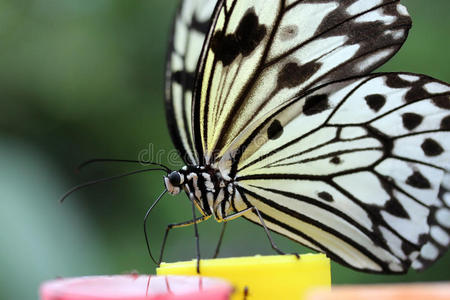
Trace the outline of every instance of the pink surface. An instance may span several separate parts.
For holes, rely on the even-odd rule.
[[[95,276],[61,279],[46,282],[40,286],[40,300],[115,300],[119,299],[124,300],[186,300],[191,299],[202,300],[211,299],[224,300],[229,299],[232,292],[232,288],[230,284],[224,281],[217,279],[203,277],[140,275],[117,275],[113,276]]]

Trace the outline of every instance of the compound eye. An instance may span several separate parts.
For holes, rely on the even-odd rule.
[[[181,177],[179,172],[175,171],[172,171],[168,176],[168,178],[170,182],[173,186],[179,186],[181,182]]]

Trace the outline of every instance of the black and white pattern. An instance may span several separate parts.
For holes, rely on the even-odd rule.
[[[450,173],[447,172],[444,176],[438,195],[439,201],[430,207],[430,213],[428,216],[428,222],[430,229],[427,243],[421,248],[420,255],[413,263],[413,268],[418,269],[423,269],[429,266],[440,257],[448,250],[450,243]]]
[[[250,122],[315,85],[345,76],[363,74],[369,72],[383,63],[398,50],[405,39],[411,24],[405,8],[396,1],[273,1],[268,6],[266,1],[222,1],[215,17],[215,23],[206,42],[200,62],[198,82],[203,87],[195,94],[194,107],[194,135],[198,153],[205,158],[205,163],[213,163],[215,155],[221,156],[232,141]]]
[[[450,233],[450,88],[448,84],[424,75],[408,73],[393,73],[367,74],[390,58],[400,48],[406,37],[411,24],[406,8],[397,1],[387,0],[300,1],[226,0],[217,1],[184,1],[177,15],[167,71],[168,87],[167,116],[173,140],[188,165],[165,178],[166,187],[172,195],[184,189],[205,218],[213,215],[219,222],[240,215],[261,226],[261,220],[252,208],[257,208],[267,227],[313,249],[323,252],[336,261],[361,271],[387,273],[405,273],[411,265],[415,269],[425,269],[448,249]]]
[[[185,0],[182,4],[177,12],[172,32],[172,39],[170,43],[170,51],[168,54],[168,58],[166,74],[166,114],[169,127],[172,138],[176,147],[180,152],[184,160],[189,163],[199,162],[193,146],[193,141],[191,123],[191,109],[195,75],[198,59],[200,55],[204,39],[209,29],[211,15],[215,6],[215,1],[205,0]]]

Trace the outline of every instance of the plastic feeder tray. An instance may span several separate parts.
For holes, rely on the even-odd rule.
[[[232,292],[232,288],[230,284],[222,280],[200,277],[139,275],[116,275],[114,276],[93,276],[73,278],[61,279],[45,282],[40,289],[40,300],[47,300],[145,300],[224,300],[229,299]]]

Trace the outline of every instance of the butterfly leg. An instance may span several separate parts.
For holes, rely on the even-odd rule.
[[[283,255],[287,253],[285,253],[279,249],[273,241],[271,237],[270,233],[259,211],[256,207],[251,207],[252,211],[257,214],[262,226],[264,229],[273,249],[274,250],[278,253]],[[293,255],[295,255],[298,260],[300,257],[298,253],[293,253]]]
[[[226,227],[227,222],[225,221],[224,220],[222,227],[218,243],[217,244],[213,258],[217,258],[223,238]]]
[[[167,189],[165,189],[157,198],[150,207],[147,211],[144,218],[143,225],[145,239],[148,252],[149,255],[153,262],[159,266],[159,264],[154,258],[151,252],[147,230],[147,221],[150,214],[150,213],[167,191]]]
[[[247,300],[247,298],[249,294],[249,290],[248,286],[246,286],[244,287],[243,296],[244,296],[243,300]]]
[[[274,250],[279,254],[283,255],[287,253],[281,251],[278,247],[274,242],[266,225],[259,211],[256,207],[252,206],[254,207],[250,207],[243,210],[230,215],[224,218],[223,219],[224,222],[235,219],[236,218],[241,216],[246,213],[251,212],[255,213],[258,217],[260,221],[262,227],[263,227],[268,238],[272,248]],[[299,258],[299,254],[293,254],[298,258]]]
[[[287,253],[285,253],[279,249],[273,241],[269,231],[259,211],[256,207],[250,207],[249,209],[258,216],[262,226],[263,227],[268,238],[272,248],[274,250],[279,254],[283,255]]]
[[[168,235],[171,229],[185,227],[190,225],[199,223],[209,218],[209,216],[201,216],[201,217],[183,222],[177,223],[168,224],[166,228],[160,252],[160,256],[158,260],[157,265],[159,266],[163,258],[163,255]]]
[[[196,241],[196,245],[197,263],[197,274],[200,274],[200,252],[199,237],[197,225],[197,222],[193,222],[194,226],[195,237]],[[192,205],[192,208],[193,220],[196,220],[195,209],[195,205],[194,201],[191,201]],[[202,214],[204,215],[202,216],[206,218],[206,214]]]

